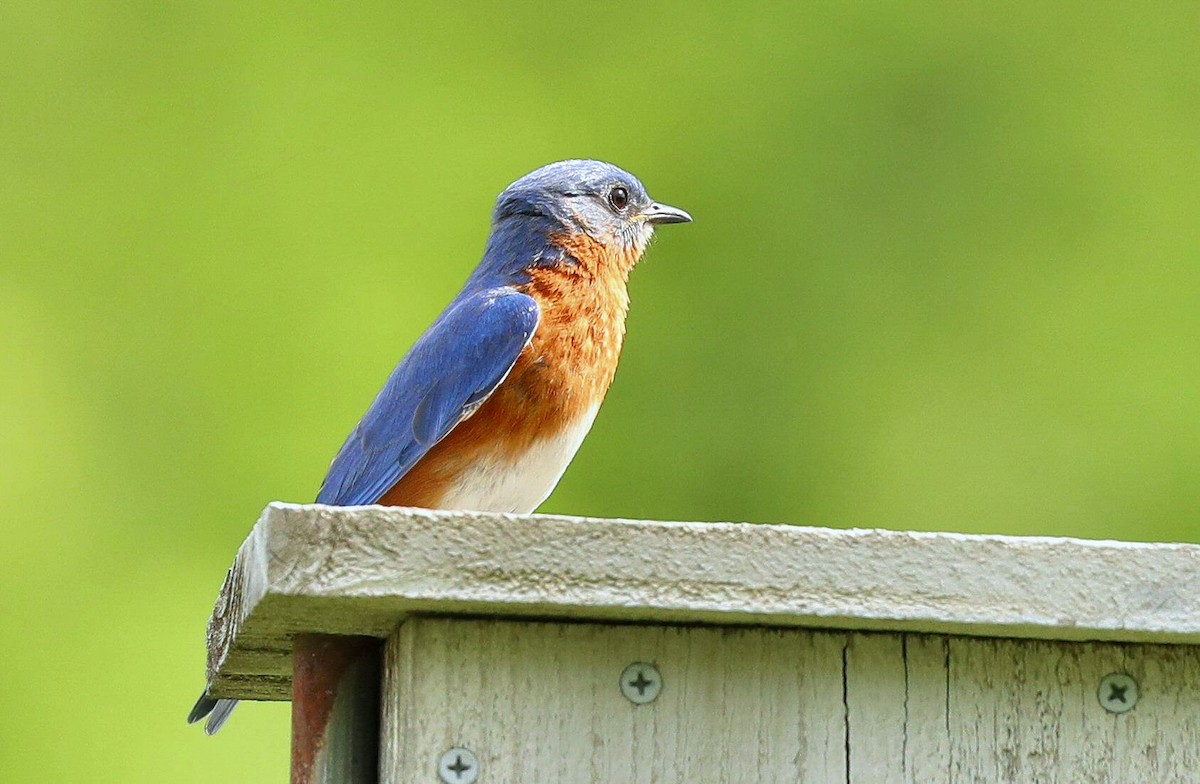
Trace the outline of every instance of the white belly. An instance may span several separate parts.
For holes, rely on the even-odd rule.
[[[461,475],[447,490],[439,504],[440,508],[526,514],[535,510],[551,493],[589,431],[598,410],[598,404],[580,417],[573,425],[557,435],[535,441],[525,454],[515,459],[500,453],[486,455]]]

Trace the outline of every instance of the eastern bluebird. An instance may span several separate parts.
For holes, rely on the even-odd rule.
[[[614,375],[623,341],[628,304],[627,279],[652,238],[656,224],[690,222],[689,213],[651,200],[638,178],[611,164],[592,160],[568,160],[547,165],[515,181],[498,196],[483,259],[455,298],[400,361],[331,464],[316,502],[334,505],[376,504],[518,513],[532,513],[552,491],[589,430]],[[236,702],[201,696],[188,718],[190,723],[209,715],[205,731],[212,734],[223,724]]]

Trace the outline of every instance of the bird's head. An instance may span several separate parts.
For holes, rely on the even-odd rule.
[[[612,264],[626,272],[640,259],[658,224],[688,222],[692,217],[683,210],[653,201],[636,177],[612,164],[593,160],[567,160],[546,165],[517,180],[499,195],[493,216],[493,225],[497,230],[513,222],[542,234],[573,258],[586,264]]]

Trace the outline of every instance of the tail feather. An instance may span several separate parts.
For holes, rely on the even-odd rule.
[[[187,720],[190,725],[208,716],[204,729],[207,735],[214,735],[224,724],[239,701],[232,699],[215,699],[210,697],[203,692],[188,715]]]

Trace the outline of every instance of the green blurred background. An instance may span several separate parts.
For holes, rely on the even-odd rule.
[[[624,361],[602,416],[545,511],[602,515],[1200,541],[1200,228],[1200,13],[1195,4],[1006,3],[1002,9],[927,2],[699,6],[688,2],[496,5],[5,2],[0,8],[0,452],[3,512],[0,776],[4,781],[240,782],[285,780],[288,707],[245,705],[216,739],[182,723],[202,683],[204,623],[233,551],[268,500],[311,500],[331,457],[399,356],[451,297],[481,254],[493,197],[514,178],[547,161],[576,156],[607,158],[639,174],[657,197],[693,211],[694,225],[666,228],[634,278]]]

